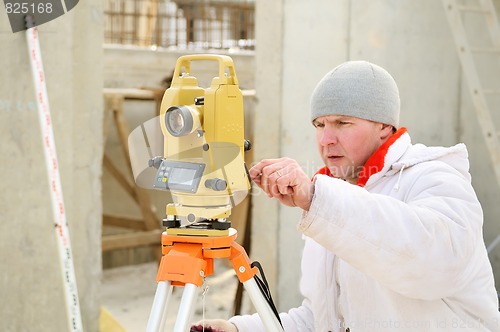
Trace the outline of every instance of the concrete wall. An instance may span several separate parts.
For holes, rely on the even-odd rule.
[[[2,9],[0,15],[0,65],[2,72],[0,83],[0,139],[1,143],[0,166],[2,177],[0,181],[0,272],[0,331],[68,331],[62,280],[48,184],[32,79],[25,32],[12,34],[6,14]],[[98,331],[99,291],[101,269],[101,177],[102,129],[102,15],[101,2],[96,0],[82,1],[69,13],[39,27],[41,49],[51,111],[65,205],[70,232],[84,331]]]
[[[208,53],[208,51],[170,50],[159,49],[155,50],[133,47],[106,45],[104,48],[104,85],[108,88],[124,88],[157,87],[161,84],[162,79],[172,74],[178,57],[188,54]],[[213,51],[210,53],[231,55],[234,62],[237,76],[239,80],[239,84],[242,89],[250,89],[254,87],[254,52],[243,51],[235,53],[230,53]],[[192,67],[193,75],[197,77],[200,86],[205,87],[209,86],[211,80],[217,72],[217,67],[215,62],[213,63],[204,61],[199,64],[193,63]]]
[[[427,0],[418,1],[408,0],[317,0],[313,6],[306,1],[294,0],[269,1],[257,0],[257,24],[256,82],[257,98],[255,127],[258,131],[254,146],[256,158],[289,156],[297,159],[311,175],[321,166],[314,143],[313,128],[309,123],[309,97],[315,85],[326,72],[343,61],[362,59],[374,62],[388,69],[398,82],[402,101],[401,125],[408,128],[414,142],[421,142],[428,145],[450,145],[464,141],[469,147],[474,185],[485,212],[484,238],[488,245],[500,232],[500,224],[498,224],[500,188],[494,180],[489,158],[468,94],[441,1]],[[254,198],[254,212],[253,237],[260,245],[253,244],[253,259],[262,260],[280,311],[300,304],[301,298],[298,292],[300,254],[303,243],[295,228],[300,211],[279,206],[262,195]],[[500,282],[500,247],[490,253],[497,277]],[[278,252],[270,254],[270,248],[275,248]],[[494,1],[498,9],[500,1]]]

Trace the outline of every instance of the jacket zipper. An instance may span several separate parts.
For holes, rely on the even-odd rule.
[[[334,281],[334,286],[333,284],[335,294],[334,298],[335,304],[334,306],[329,306],[335,308],[336,315],[338,320],[339,321],[335,322],[330,321],[330,326],[335,326],[336,323],[339,327],[342,332],[344,328],[344,321],[340,306],[340,294],[339,271],[339,260],[335,254],[333,258]]]

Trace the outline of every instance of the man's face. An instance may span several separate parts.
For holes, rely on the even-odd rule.
[[[320,154],[325,164],[330,170],[333,176],[344,179],[352,183],[356,183],[359,173],[369,157],[385,142],[392,132],[392,127],[382,124],[359,118],[341,115],[329,115],[317,118],[313,123],[316,128],[316,140]]]

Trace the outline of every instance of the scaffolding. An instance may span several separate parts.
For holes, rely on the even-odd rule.
[[[253,50],[255,46],[255,5],[254,1],[205,1],[183,0],[172,1],[152,0],[107,0],[104,5],[105,20],[104,39],[106,44],[130,45],[149,48],[202,49],[230,49],[235,48]]]

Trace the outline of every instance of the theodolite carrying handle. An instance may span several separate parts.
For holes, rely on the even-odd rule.
[[[178,58],[174,72],[172,83],[172,85],[179,83],[180,85],[180,80],[182,80],[181,73],[181,69],[184,68],[186,72],[190,75],[191,71],[191,61],[217,61],[219,64],[219,76],[213,79],[212,84],[216,83],[218,85],[238,85],[238,81],[233,61],[231,57],[223,55],[211,54],[195,54],[193,55],[185,55]]]

